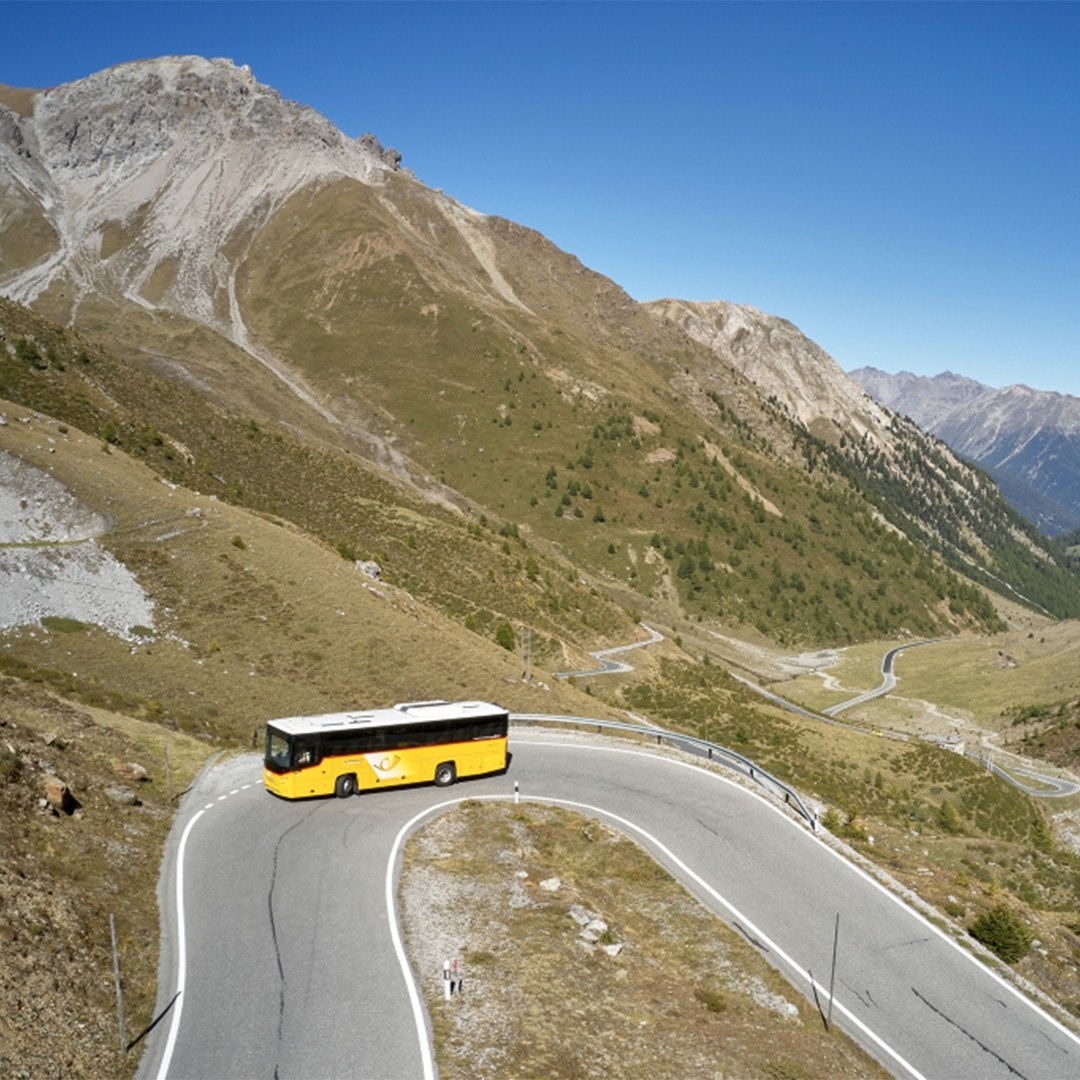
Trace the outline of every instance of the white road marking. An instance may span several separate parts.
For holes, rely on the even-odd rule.
[[[186,978],[186,961],[185,912],[183,900],[184,886],[184,854],[188,838],[195,824],[205,811],[200,810],[192,818],[184,829],[177,852],[176,890],[177,928],[178,947],[177,952],[177,970],[176,993],[174,999],[174,1008],[167,1040],[158,1073],[158,1080],[165,1080],[171,1060],[178,1034],[182,1012]]]
[[[948,944],[967,960],[977,966],[1022,1003],[1032,1009],[1072,1041],[1080,1045],[1080,1037],[986,963],[914,908],[895,892],[815,834],[804,829],[778,806],[756,790],[746,787],[723,775],[698,764],[669,757],[667,761],[677,766],[698,770],[753,797],[809,839],[819,844],[827,853],[860,876],[891,901],[921,923],[927,929]],[[655,758],[661,756],[654,750],[649,751],[625,748],[590,745],[590,749],[606,752]],[[580,749],[580,744],[554,742],[545,740],[531,740],[517,738],[514,742],[570,749]]]
[[[177,1040],[183,1007],[183,998],[186,982],[186,922],[183,898],[184,888],[184,856],[188,838],[196,822],[205,812],[214,808],[215,803],[209,803],[195,813],[184,829],[177,851],[176,867],[177,955],[177,975],[174,1008],[167,1040],[156,1080],[165,1080]],[[223,795],[218,798],[219,802],[229,796]],[[239,789],[235,789],[228,794],[236,794]]]
[[[424,1080],[435,1080],[424,1012],[400,936],[393,884],[394,868],[405,838],[415,825],[426,817],[470,799],[478,801],[514,801],[515,795],[479,795],[445,801],[418,813],[403,826],[397,835],[388,860],[386,875],[386,898],[392,939],[411,1002],[423,1061]],[[629,832],[636,833],[678,867],[681,871],[709,894],[759,941],[787,964],[792,972],[802,972],[800,966],[719,893],[656,838],[635,823],[602,808],[583,803],[551,797],[534,795],[526,797],[527,801],[567,807],[616,822]],[[846,1018],[915,1080],[925,1080],[924,1076],[835,998],[833,1004]],[[828,990],[808,975],[810,987],[817,993],[827,997]]]
[[[404,978],[419,1042],[423,1080],[434,1080],[435,1072],[424,1009],[405,951],[399,930],[394,883],[394,868],[405,838],[415,825],[427,815],[464,801],[464,799],[453,799],[437,804],[418,813],[401,827],[392,846],[387,863],[385,878],[385,899],[392,942],[396,956]]]
[[[435,1080],[435,1071],[425,1012],[400,935],[393,877],[395,865],[406,837],[421,820],[470,799],[490,801],[514,801],[519,794],[470,796],[448,800],[424,809],[403,825],[397,834],[388,859],[385,880],[385,897],[393,946],[405,981],[418,1037],[424,1080]],[[644,838],[714,899],[787,964],[793,973],[802,969],[766,935],[655,837],[634,823],[600,807],[544,796],[525,796],[528,801],[571,807],[611,820]],[[157,1080],[166,1080],[181,1021],[186,975],[185,915],[183,902],[185,849],[192,828],[205,811],[216,805],[210,802],[193,816],[183,831],[177,853],[176,896],[178,949],[175,1006]],[[798,827],[801,834],[814,841],[967,958],[982,969],[1027,1006],[1031,1007],[1071,1040],[1080,1043],[1078,1036],[963,947],[860,867],[852,863],[817,836]],[[759,793],[698,764],[664,756],[668,763],[702,772],[753,797],[793,826],[799,827],[788,815]],[[915,1080],[926,1080],[919,1072],[836,999],[834,1006]],[[657,759],[659,755],[654,751],[590,745],[590,749]],[[515,738],[516,743],[577,750],[581,744]],[[807,974],[811,988],[824,996],[828,991]],[[228,794],[235,794],[254,785],[249,784]],[[229,798],[222,794],[217,801]]]

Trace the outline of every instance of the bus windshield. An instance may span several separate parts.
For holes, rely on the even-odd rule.
[[[282,769],[288,769],[291,763],[290,758],[290,743],[287,737],[276,731],[271,727],[267,727],[266,755],[265,759],[267,764]]]

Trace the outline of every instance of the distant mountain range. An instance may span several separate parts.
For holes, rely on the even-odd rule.
[[[563,581],[588,580],[625,609],[665,620],[723,620],[787,642],[841,642],[908,633],[926,635],[1001,625],[984,588],[1060,616],[1080,614],[1080,581],[1056,547],[1005,504],[995,486],[913,422],[879,404],[790,322],[742,305],[669,299],[642,304],[531,229],[472,210],[420,181],[370,134],[351,140],[313,110],[289,101],[228,60],[168,57],[122,65],[47,91],[0,89],[0,293],[23,308],[2,308],[9,358],[2,393],[154,461],[169,479],[290,521],[342,550],[380,558],[386,576],[487,635],[501,624],[543,626],[549,655],[583,645],[594,617],[555,595],[536,562],[522,562],[514,589],[494,586],[509,571],[436,556],[421,540],[462,520],[504,529],[508,561],[518,545],[559,565]],[[342,457],[335,483],[301,481],[293,473],[294,442]],[[73,365],[80,349],[26,315],[27,311],[102,345],[113,360]],[[206,406],[248,425],[241,453],[226,454]],[[380,505],[331,490],[357,484],[360,473],[380,477]],[[200,396],[200,404],[164,406],[160,381]],[[91,412],[82,393],[90,382],[100,396]]]
[[[905,416],[946,443],[953,451],[989,472],[1010,504],[1048,536],[1057,536],[1080,528],[1080,398],[1057,393],[1037,391],[1018,384],[999,390],[950,372],[928,377],[905,372],[889,374],[867,366],[849,373],[874,399]]]

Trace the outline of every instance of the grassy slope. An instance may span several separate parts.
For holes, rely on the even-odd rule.
[[[530,552],[519,537],[500,535],[498,522],[451,512],[340,451],[314,447],[297,439],[285,425],[222,410],[196,391],[133,369],[9,306],[4,309],[9,339],[34,331],[42,355],[56,358],[39,368],[0,354],[0,377],[19,401],[104,438],[114,447],[136,455],[169,480],[293,523],[330,545],[382,564],[385,580],[401,585],[454,618],[467,619],[490,638],[499,619],[533,626],[536,657],[556,669],[564,664],[564,651],[576,657],[604,642],[632,640],[634,626],[625,611],[580,585],[564,561],[553,562]]]
[[[119,705],[136,714],[161,718],[230,743],[247,740],[254,726],[269,716],[442,696],[492,698],[535,711],[539,699],[570,712],[578,693],[554,679],[546,692],[520,685],[521,660],[390,583],[374,583],[329,547],[283,522],[160,482],[147,466],[71,428],[62,433],[57,422],[37,419],[0,428],[0,444],[50,472],[84,503],[108,513],[113,525],[101,541],[133,571],[155,602],[158,615],[155,639],[135,648],[98,630],[69,632],[15,631],[7,634],[3,664],[11,674],[34,675],[86,700]]]
[[[841,479],[790,466],[775,447],[791,438],[732,370],[714,370],[692,344],[648,318],[619,290],[534,234],[503,221],[484,222],[485,238],[498,246],[500,270],[526,309],[496,296],[490,280],[466,253],[448,271],[446,220],[405,185],[386,196],[344,181],[296,196],[258,236],[240,275],[239,293],[253,337],[296,369],[329,401],[376,413],[412,459],[445,483],[612,584],[641,593],[641,608],[675,591],[688,612],[755,626],[785,640],[855,640],[890,630],[923,633],[991,623],[994,615],[979,593],[942,570],[928,554],[895,537]],[[654,536],[663,559],[650,558]],[[454,266],[471,277],[454,279]]]
[[[176,798],[191,781],[208,750],[201,740],[105,710],[70,704],[37,685],[0,675],[0,908],[0,1074],[12,1077],[62,1076],[81,1078],[130,1075],[138,1054],[120,1055],[109,916],[114,915],[123,986],[127,1043],[134,1042],[152,1020],[159,935],[156,889],[161,854]],[[78,808],[71,813],[53,813],[38,806],[49,771],[65,781]],[[133,782],[117,773],[116,767],[133,762],[148,770],[145,779]],[[106,792],[119,785],[135,792],[136,805],[117,803]]]
[[[44,364],[0,355],[5,391],[69,424],[53,455],[27,444],[19,451],[59,470],[85,500],[108,506],[118,524],[107,542],[172,611],[164,625],[187,644],[162,638],[137,653],[97,632],[6,636],[8,669],[52,683],[76,700],[106,703],[229,743],[246,742],[255,723],[269,714],[448,693],[492,697],[514,708],[593,713],[627,706],[661,723],[683,724],[745,751],[838,811],[856,842],[938,903],[953,895],[965,921],[1003,894],[1022,908],[1057,957],[1069,957],[1077,884],[1068,860],[1047,850],[1034,808],[968,774],[937,777],[937,758],[908,757],[864,736],[792,721],[755,704],[718,672],[692,663],[673,644],[641,661],[637,677],[589,681],[592,703],[561,683],[545,693],[520,684],[520,661],[490,643],[500,618],[536,627],[535,645],[550,669],[577,662],[586,650],[634,636],[628,609],[662,611],[698,643],[689,614],[817,641],[864,637],[883,627],[927,633],[958,622],[948,608],[949,579],[882,529],[840,482],[807,484],[746,429],[737,392],[724,407],[706,398],[697,405],[715,418],[712,440],[726,455],[711,462],[663,384],[634,383],[636,400],[623,401],[617,378],[603,384],[599,355],[618,365],[618,343],[598,352],[570,333],[514,337],[504,322],[456,322],[458,335],[489,333],[488,343],[444,385],[436,407],[414,417],[424,437],[406,445],[413,457],[487,507],[491,522],[457,516],[326,445],[303,445],[285,425],[296,409],[245,416],[171,382],[149,379],[80,341],[4,306],[8,342],[30,335]],[[1034,953],[1021,969],[1070,1003],[1080,997],[1061,967]],[[383,562],[389,586],[379,598],[333,547]],[[373,388],[391,384],[406,352],[365,376]],[[127,451],[161,474],[204,493],[171,491],[126,457]],[[620,607],[577,581],[583,567],[620,596]],[[536,412],[535,449],[522,451],[520,414]],[[570,366],[578,349],[595,358],[595,383]],[[419,382],[404,403],[430,405],[432,387]],[[16,428],[17,432],[58,437],[60,425]],[[475,422],[478,399],[494,404],[485,427]],[[929,882],[918,872],[929,863],[944,869]],[[255,378],[251,385],[271,403],[275,395]],[[598,292],[597,305],[618,304],[618,297]],[[94,680],[72,680],[69,672],[89,670]]]

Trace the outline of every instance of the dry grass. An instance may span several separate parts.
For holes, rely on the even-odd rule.
[[[60,477],[81,499],[113,518],[105,544],[131,567],[159,606],[158,635],[134,648],[99,631],[4,634],[1,661],[25,681],[5,683],[11,695],[53,685],[76,715],[106,716],[89,706],[109,704],[116,755],[152,760],[150,792],[160,791],[159,740],[196,760],[209,746],[247,744],[254,726],[270,715],[429,697],[488,697],[516,710],[615,715],[636,677],[657,685],[650,720],[682,724],[673,708],[680,690],[662,661],[679,653],[674,643],[634,656],[640,676],[583,682],[598,694],[591,701],[561,681],[544,690],[522,684],[520,659],[491,644],[496,618],[537,627],[538,666],[558,671],[584,661],[585,650],[625,640],[633,631],[626,610],[654,610],[675,594],[678,560],[649,562],[653,529],[697,537],[684,514],[702,495],[689,474],[665,469],[662,487],[625,448],[592,432],[613,410],[548,383],[552,369],[576,365],[569,333],[538,344],[499,330],[460,305],[446,309],[430,346],[426,317],[379,328],[368,355],[403,449],[520,529],[531,545],[452,515],[344,460],[331,432],[256,369],[243,375],[213,335],[164,316],[139,329],[140,345],[187,357],[212,402],[230,402],[240,416],[94,353],[84,362],[76,339],[55,342],[67,361],[44,372],[4,368],[24,405],[1,407],[13,417],[31,405],[58,417],[3,428],[0,442]],[[1055,867],[1038,867],[1023,841],[1000,834],[996,821],[1016,808],[1002,800],[997,810],[970,777],[929,780],[883,743],[837,729],[815,730],[770,710],[706,690],[705,732],[774,766],[800,789],[841,807],[857,803],[886,819],[873,830],[894,838],[896,873],[916,881],[923,866],[953,868],[940,877],[972,912],[990,887],[965,869],[962,857],[979,865],[980,816],[994,812],[994,861],[1005,867],[995,888],[1058,888]],[[85,986],[79,964],[96,975],[101,956],[69,941],[63,915],[44,917],[47,891],[66,904],[85,893],[149,904],[166,811],[104,809],[86,799],[87,818],[36,821],[29,770],[0,790],[17,829],[0,831],[0,881],[19,889],[13,959],[0,972],[15,972],[0,1007],[36,1035],[45,1009],[27,1002],[22,986],[43,986],[41,1001]],[[870,707],[909,721],[922,696],[982,718],[1002,703],[1075,688],[1075,653],[1065,630],[1017,619],[1022,630],[1006,641],[1018,667],[985,666],[997,642],[966,641],[909,653],[900,660],[901,693]],[[734,525],[713,531],[716,558],[727,560],[738,529],[778,558],[784,574],[858,541],[843,512],[821,506],[776,464],[751,459],[794,520],[816,511],[831,530],[796,559],[791,542],[737,501],[729,507]],[[572,477],[565,461],[595,444],[596,465],[587,471],[609,517],[603,525],[555,517],[543,477],[550,462],[560,469],[560,496]],[[460,358],[461,367],[434,408],[408,413],[429,387],[419,367],[397,383],[402,354],[394,344]],[[336,385],[348,365],[311,366],[298,353],[320,356],[297,323],[295,358],[317,384],[358,408],[369,388]],[[938,805],[970,795],[970,836],[936,845],[925,841]],[[768,556],[743,560],[764,573],[723,581],[756,602],[760,634],[744,623],[736,631],[762,638],[779,616],[765,610]],[[877,685],[880,646],[851,649],[836,673],[847,686]],[[729,989],[703,980],[682,988],[679,1009],[732,1012]],[[376,589],[333,550],[341,538],[382,562],[390,583]],[[77,1076],[110,1040],[106,1018],[86,1040],[74,1036],[65,1070]],[[157,923],[148,922],[133,976],[150,1002]],[[582,992],[583,1016],[593,1016],[582,1044],[601,1043],[614,1018]],[[1069,913],[1057,911],[1045,939],[1069,963]],[[630,979],[630,950],[622,977],[595,964],[580,977],[602,1003],[605,978]],[[665,1017],[663,996],[646,965],[633,971],[657,997],[637,1020]],[[621,608],[580,582],[568,559],[592,566],[592,579],[619,595]],[[114,416],[133,459],[93,437]],[[537,934],[520,932],[543,952],[555,917],[526,905],[537,921]],[[81,914],[98,949],[103,905],[90,903]],[[110,841],[132,845],[138,867],[111,858]],[[786,1058],[761,1065],[765,1075],[799,1075]],[[844,603],[827,593],[822,603],[844,619],[859,595]],[[108,1012],[107,988],[95,984],[89,1007]],[[98,772],[75,773],[76,790],[94,790]],[[669,416],[666,443],[693,432]],[[801,679],[824,705],[843,698]],[[687,469],[708,479],[688,440]],[[60,768],[66,750],[31,753]],[[526,554],[540,559],[540,582],[526,573]],[[472,966],[482,969],[495,950],[477,947]],[[671,621],[690,622],[684,604],[670,604]],[[645,474],[656,491],[651,502],[636,493]],[[151,468],[204,494],[162,484]],[[634,386],[634,397],[650,401],[652,383]],[[619,1043],[631,1044],[632,1027],[620,1020]],[[346,352],[367,341],[355,325]],[[622,579],[632,550],[638,579]],[[922,584],[902,596],[919,609]],[[504,404],[514,426],[492,422]],[[575,1059],[548,1060],[571,1075]],[[642,929],[635,950],[647,950],[648,933]],[[1026,830],[1027,808],[1012,817]],[[309,447],[290,439],[301,428]],[[114,836],[116,823],[138,826]]]
[[[710,914],[632,841],[598,822],[548,806],[467,803],[430,823],[409,842],[401,887],[409,950],[414,967],[421,973],[434,1026],[438,1066],[442,1077],[671,1077],[830,1077],[887,1075],[839,1032],[826,1033],[818,1012],[791,989],[744,940]],[[463,993],[445,1002],[441,977],[443,957],[462,960]],[[579,907],[605,921],[594,945],[586,945],[571,911]],[[558,878],[559,887],[551,892],[541,884]]]
[[[121,1053],[114,988],[109,916],[114,914],[123,987],[126,1041],[133,1044],[152,1019],[159,936],[156,888],[161,858],[175,803],[207,756],[206,746],[193,738],[102,710],[74,707],[37,686],[0,676],[0,964],[0,1075],[9,1078],[131,1076],[140,1047]],[[66,811],[40,805],[50,775],[66,782],[71,798]],[[145,779],[134,779],[126,768],[132,762],[146,770]],[[136,802],[117,801],[112,789],[127,789]]]
[[[1080,694],[1080,622],[1072,621],[1053,623],[1048,621],[1039,629],[1021,629],[991,638],[963,638],[905,654],[902,663],[903,684],[900,688],[903,694],[932,701],[945,708],[968,711],[978,723],[997,728],[1005,712],[1012,706],[1054,702]]]
[[[490,699],[520,711],[578,712],[589,703],[572,687],[537,670],[537,681],[548,689],[523,684],[521,659],[391,583],[372,581],[330,547],[286,523],[163,483],[143,464],[119,452],[104,453],[102,443],[38,418],[0,428],[0,444],[51,473],[85,504],[109,513],[112,527],[101,541],[130,568],[156,602],[155,635],[134,646],[97,629],[59,634],[30,626],[4,634],[0,660],[7,672],[42,681],[86,704],[100,704],[223,744],[249,746],[255,726],[274,716],[437,697]]]

